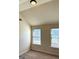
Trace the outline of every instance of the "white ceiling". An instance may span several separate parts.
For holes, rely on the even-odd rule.
[[[21,9],[20,14],[22,17],[21,18],[26,20],[26,22],[27,22],[31,25],[37,25],[51,23],[58,22],[59,20],[59,1],[57,0],[52,0],[54,1],[50,1],[46,3],[39,5],[38,5],[34,7],[28,8],[30,7],[23,9]],[[19,0],[23,2],[20,2],[21,4],[26,0]],[[41,1],[42,1],[43,0],[41,0]],[[44,0],[44,1],[45,1],[46,0]],[[26,6],[25,5],[25,7],[26,7]]]
[[[38,3],[34,6],[30,4],[30,0],[19,0],[19,8],[20,12],[25,10],[36,6],[39,5],[43,4],[50,1],[55,1],[53,0],[36,0],[37,2]]]

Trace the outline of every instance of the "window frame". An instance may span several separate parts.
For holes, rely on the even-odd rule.
[[[52,36],[51,36],[51,31],[52,29],[58,29],[59,30],[59,28],[57,27],[56,28],[50,28],[50,46],[51,48],[56,48],[56,49],[59,49],[59,43],[58,43],[58,47],[54,47],[54,46],[52,46],[53,43],[52,43]],[[58,40],[59,40],[59,39]],[[59,41],[58,42],[59,42]]]
[[[32,28],[31,32],[32,30],[31,38],[32,36],[32,42],[30,42],[34,45],[41,45],[41,32],[42,34],[41,28]],[[33,41],[33,30],[35,30],[36,29],[40,29],[40,44],[34,44]]]

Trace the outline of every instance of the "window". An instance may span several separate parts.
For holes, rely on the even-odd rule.
[[[40,45],[41,43],[41,29],[33,29],[32,34],[32,40],[33,38],[32,43],[35,44]]]
[[[57,28],[53,28],[55,29],[51,29],[51,47],[58,48],[59,48],[59,29]]]

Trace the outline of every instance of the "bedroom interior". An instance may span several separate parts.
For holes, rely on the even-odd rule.
[[[59,59],[59,0],[19,0],[20,4],[19,2],[19,59]]]

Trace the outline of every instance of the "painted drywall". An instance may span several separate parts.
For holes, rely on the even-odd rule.
[[[39,28],[41,28],[41,32],[42,30],[41,35],[41,45],[36,45],[32,44],[31,47],[32,51],[33,50],[44,52],[49,54],[56,55],[58,56],[59,54],[59,49],[57,48],[53,48],[51,47],[51,43],[50,30],[52,28],[59,28],[59,24],[57,23],[53,24],[48,24],[36,26],[32,26],[32,29]],[[32,39],[32,38],[31,37],[31,39]]]
[[[27,22],[31,25],[35,25],[48,24],[53,23],[59,21],[59,1],[57,0],[55,1],[47,2],[47,3],[34,7],[27,10],[22,11],[21,13]]]
[[[30,42],[31,41],[30,37],[31,39],[30,34],[30,28],[29,24],[25,22],[23,17],[20,15],[20,17],[22,20],[23,21],[19,21],[19,55],[21,55],[26,52],[30,49]]]
[[[19,3],[19,7],[20,5],[19,10],[21,12],[25,10],[27,10],[36,6],[37,6],[41,5],[50,1],[56,1],[54,0],[36,0],[37,2],[37,4],[36,5],[32,5],[30,4],[30,0],[20,0]]]

